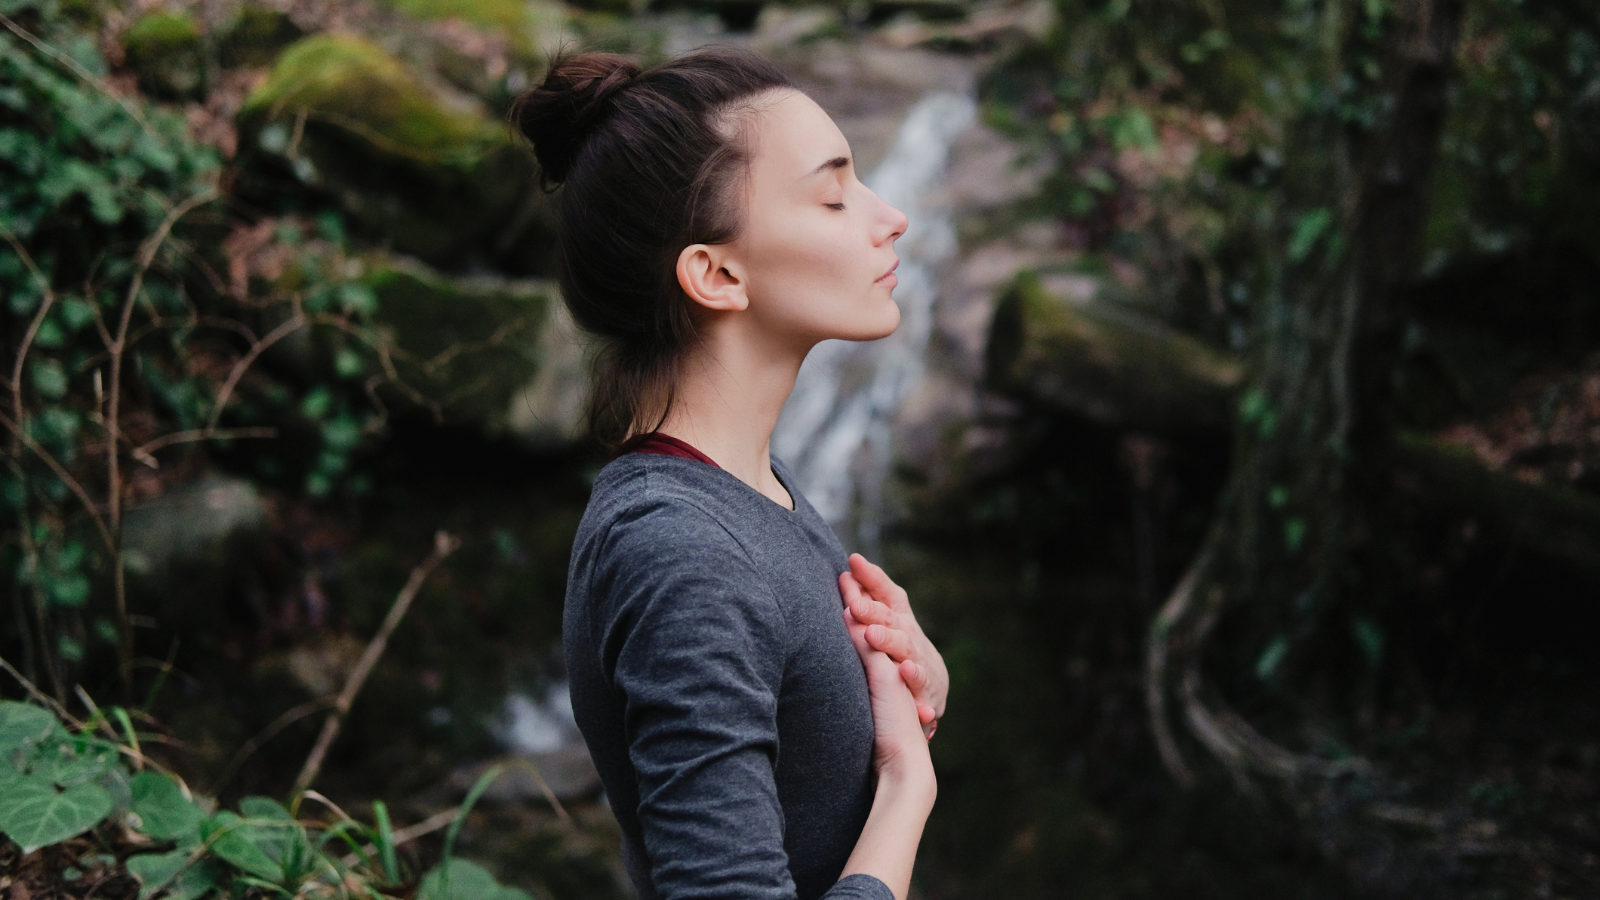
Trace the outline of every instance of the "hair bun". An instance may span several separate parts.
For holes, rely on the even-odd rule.
[[[511,117],[518,130],[531,142],[540,167],[541,184],[548,188],[565,181],[575,159],[585,140],[608,111],[615,96],[641,74],[641,68],[627,57],[618,54],[597,52],[554,58],[542,83],[519,96],[511,109]]]

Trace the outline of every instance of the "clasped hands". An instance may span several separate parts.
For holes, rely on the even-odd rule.
[[[870,647],[885,654],[898,664],[899,674],[912,693],[925,737],[930,738],[944,713],[949,684],[948,672],[940,654],[924,634],[911,609],[907,592],[892,581],[882,569],[859,554],[849,556],[849,570],[839,575],[839,585],[845,608],[844,615],[847,626],[864,628],[865,640]]]

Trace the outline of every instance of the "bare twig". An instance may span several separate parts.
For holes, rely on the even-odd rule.
[[[44,296],[40,306],[25,332],[17,351],[10,385],[13,399],[13,416],[18,424],[25,422],[22,394],[22,378],[24,365],[27,355],[46,316],[56,301],[56,297],[48,279],[39,268],[24,246],[10,229],[0,224],[0,234],[12,247],[37,282]]]
[[[309,320],[299,308],[297,302],[295,313],[253,344],[250,348],[234,365],[219,391],[205,430],[209,433],[214,432],[223,410],[244,373],[263,352],[284,337],[307,324]]]
[[[209,794],[218,795],[247,759],[263,745],[295,722],[328,708],[333,704],[331,698],[320,698],[297,705],[281,714],[257,734],[241,745],[211,785]]]
[[[406,828],[394,831],[392,835],[392,845],[397,847],[444,828],[454,821],[460,810],[459,806],[442,811]],[[351,853],[341,860],[342,866],[351,867],[361,861],[357,853]],[[369,855],[377,849],[375,844],[369,843],[362,848],[361,853]],[[306,796],[310,797],[314,792],[308,791]]]
[[[76,728],[82,729],[83,723],[71,715],[62,705],[39,689],[2,657],[0,657],[0,669],[11,675],[30,696],[48,708],[62,720]]]
[[[132,448],[130,452],[133,457],[153,468],[157,468],[158,464],[152,455],[156,451],[175,444],[217,439],[260,438],[273,438],[277,436],[277,429],[272,427],[248,427],[231,429],[203,429],[171,433]]]
[[[133,640],[126,599],[126,572],[120,548],[122,508],[121,503],[122,486],[119,448],[121,384],[124,354],[134,306],[141,293],[144,279],[160,248],[178,221],[189,212],[218,196],[218,189],[213,186],[176,205],[166,216],[159,227],[142,243],[137,259],[137,267],[126,293],[116,334],[110,346],[110,380],[104,426],[108,434],[107,461],[108,520],[112,541],[113,582],[119,634],[118,649],[119,672],[125,690],[131,691]]]
[[[461,545],[459,540],[441,530],[435,537],[435,546],[429,557],[412,570],[410,577],[399,593],[393,606],[346,681],[320,734],[296,780],[292,793],[295,804],[318,775],[326,754],[354,700],[385,648],[389,638],[403,617],[425,581],[438,565]]]
[[[531,774],[545,799],[551,806],[561,821],[569,826],[574,824],[572,819],[536,765],[529,759],[522,757],[516,757],[511,762],[512,766],[523,769]]]
[[[79,481],[70,474],[52,454],[24,431],[19,423],[15,422],[7,415],[0,413],[0,425],[4,426],[18,438],[25,447],[37,455],[69,488],[78,498],[91,517],[99,533],[109,552],[115,553],[116,542],[102,517],[96,504]]]

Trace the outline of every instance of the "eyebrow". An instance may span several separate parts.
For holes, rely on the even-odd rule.
[[[826,161],[804,176],[808,178],[827,171],[841,169],[849,167],[852,161],[848,156],[839,156]]]

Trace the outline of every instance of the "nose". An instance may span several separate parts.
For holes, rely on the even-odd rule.
[[[880,226],[882,236],[879,243],[891,243],[905,232],[908,225],[908,218],[901,210],[878,198],[880,209]]]

